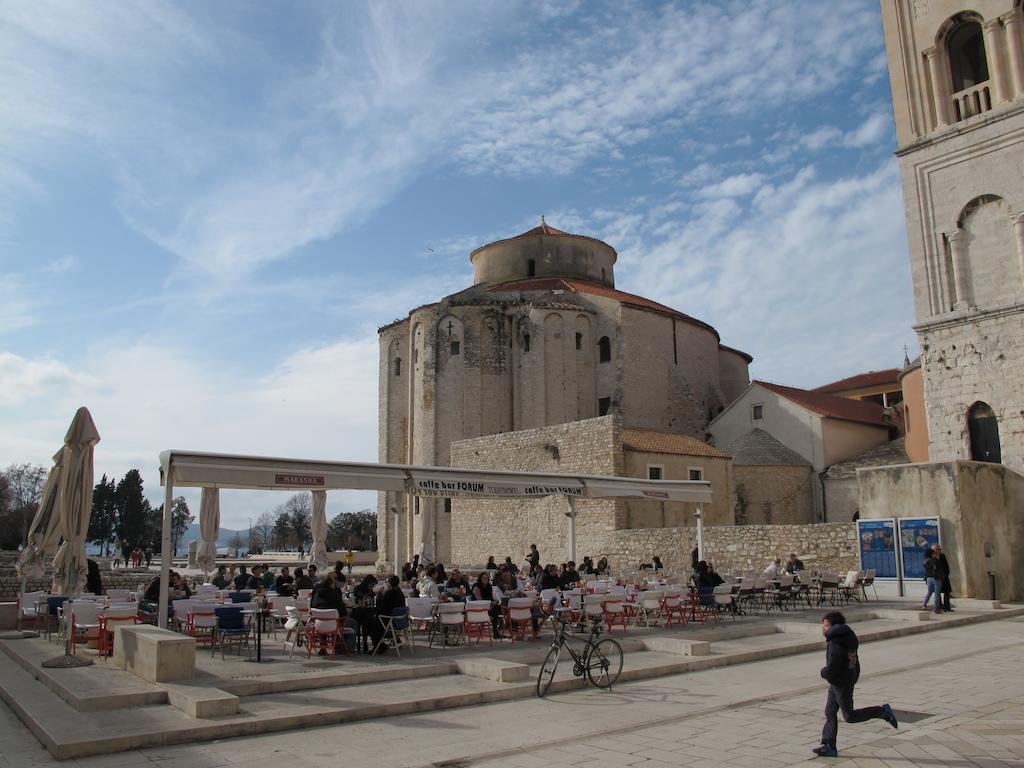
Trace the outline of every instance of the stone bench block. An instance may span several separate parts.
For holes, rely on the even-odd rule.
[[[170,705],[193,718],[201,719],[225,716],[237,714],[240,710],[240,701],[239,697],[216,688],[209,688],[186,685],[177,685],[171,684],[165,686]]]
[[[700,656],[711,655],[711,643],[707,641],[668,637],[654,637],[643,640],[643,644],[646,649],[651,651],[690,656]]]
[[[17,602],[2,602],[0,605],[0,630],[13,630],[17,628]]]
[[[195,639],[171,631],[148,625],[118,627],[114,645],[114,665],[150,682],[166,682],[193,679],[195,668]]]
[[[516,682],[525,680],[530,677],[529,666],[524,664],[483,657],[485,658],[478,658],[457,659],[455,662],[461,674],[499,682]]]

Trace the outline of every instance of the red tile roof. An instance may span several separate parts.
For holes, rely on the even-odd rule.
[[[829,393],[842,392],[876,386],[889,385],[897,386],[901,370],[893,368],[880,371],[872,371],[856,375],[814,388],[812,392]]]
[[[547,277],[516,280],[491,286],[487,289],[492,292],[548,291],[559,290],[582,293],[617,300],[624,304],[673,316],[709,330],[720,340],[718,332],[710,325],[671,308],[646,298],[624,292],[596,283],[574,279],[555,277]]]
[[[585,235],[576,234],[563,231],[546,224],[542,217],[541,224],[520,234],[498,240],[481,246],[473,250],[470,255],[471,263],[477,253],[498,244],[507,242],[519,239],[540,236],[562,236],[580,238],[598,243],[611,250],[612,254],[617,258],[617,254],[614,248],[607,243],[596,238]]]
[[[835,419],[888,427],[889,425],[885,420],[882,406],[872,402],[855,400],[822,393],[755,380],[751,384],[756,384],[824,417]]]
[[[538,235],[568,235],[569,233],[550,226],[543,222],[540,225],[518,235],[514,236],[509,239],[514,239],[520,237],[524,237]]]
[[[726,459],[731,458],[729,454],[695,438],[681,434],[642,429],[635,429],[625,428],[623,432],[623,448],[641,452],[720,458]]]

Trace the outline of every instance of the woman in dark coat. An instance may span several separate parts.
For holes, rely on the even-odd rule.
[[[95,595],[102,595],[103,591],[102,582],[99,569],[97,562],[91,559],[87,559],[87,568],[86,587],[87,591]]]

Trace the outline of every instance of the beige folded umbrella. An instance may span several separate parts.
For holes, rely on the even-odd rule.
[[[312,519],[311,523],[312,543],[309,563],[316,566],[321,573],[328,565],[326,545],[327,532],[326,505],[326,491],[314,491],[312,503]]]
[[[24,580],[30,577],[40,578],[44,575],[45,561],[54,554],[61,537],[59,510],[60,483],[64,448],[62,447],[53,457],[54,464],[47,478],[39,505],[28,530],[26,545],[19,555],[16,565],[17,574]]]
[[[216,566],[215,560],[220,523],[219,500],[219,490],[215,488],[203,488],[202,492],[200,512],[200,532],[202,540],[198,548],[196,562],[197,566],[207,574],[215,570]]]
[[[58,509],[60,532],[64,539],[54,559],[53,592],[64,595],[75,595],[84,588],[87,571],[85,543],[91,512],[93,489],[93,461],[94,447],[101,439],[89,412],[84,406],[77,411],[66,436],[63,450]]]

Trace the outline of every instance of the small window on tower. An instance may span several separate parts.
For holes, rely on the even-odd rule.
[[[456,356],[460,355],[460,340],[450,340],[450,353],[452,356]]]
[[[583,335],[579,332],[575,332],[575,348],[577,351],[582,350],[583,340]]]
[[[523,335],[523,348],[524,352],[530,352],[531,346],[531,337],[528,333]]]
[[[611,399],[610,397],[604,397],[599,399],[598,406],[599,416],[604,416],[608,414],[610,409]]]
[[[703,472],[703,468],[698,468],[690,467],[688,470],[688,476],[690,481],[701,481],[704,479]]]
[[[763,404],[756,404],[752,406],[752,420],[763,420]]]
[[[648,478],[652,480],[659,480],[663,479],[663,466],[659,465],[648,465]]]
[[[533,259],[529,259],[527,263],[527,272],[529,277],[532,277],[536,275],[536,261]]]
[[[401,376],[401,369],[402,361],[400,357],[395,357],[393,365],[393,373],[395,377]]]
[[[599,362],[603,363],[611,361],[611,345],[609,337],[603,335],[598,342],[599,350]]]

